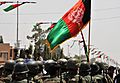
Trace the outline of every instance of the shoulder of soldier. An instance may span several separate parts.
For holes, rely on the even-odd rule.
[[[10,83],[27,83],[28,82],[27,79],[26,79],[19,81],[14,81]],[[32,82],[31,81],[31,83],[32,83]]]
[[[82,82],[83,83],[90,83],[91,81],[91,76],[89,75],[86,76],[82,77],[84,76],[80,76],[80,78]]]
[[[3,81],[2,83],[10,83],[11,80],[11,78],[8,77],[3,77],[2,80]],[[1,82],[0,82],[1,83]]]
[[[97,74],[99,75],[95,75],[96,78],[103,79],[103,75]]]
[[[55,83],[53,82],[58,83],[59,83],[60,79],[56,78],[48,78],[46,79],[45,79],[43,83]]]

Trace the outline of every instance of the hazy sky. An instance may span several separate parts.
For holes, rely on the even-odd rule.
[[[117,61],[120,63],[119,51],[120,53],[120,40],[119,35],[120,37],[120,28],[119,30],[120,23],[120,0],[92,0],[92,7],[91,30],[91,45],[94,45],[90,47],[93,48],[99,48],[96,50],[104,52],[105,54],[116,61]],[[25,4],[19,7],[19,40],[21,40],[21,46],[28,45],[29,43],[29,42],[26,38],[27,35],[31,35],[32,33],[31,31],[35,23],[43,21],[56,22],[78,1],[79,0],[18,0],[21,1],[35,1],[38,3],[34,4]],[[2,10],[11,4],[5,4],[1,6],[0,7],[0,35],[2,35],[5,43],[10,42],[13,46],[16,41],[16,9],[12,10],[9,12],[5,12]],[[79,35],[75,38],[73,38],[61,44],[62,47],[64,47],[64,52],[67,56],[68,54],[68,45],[72,46],[73,40],[81,40],[81,36],[78,34]],[[69,48],[69,51],[71,55],[74,55],[79,53],[78,44],[78,42],[75,42],[74,46],[71,48]],[[86,43],[88,40],[88,27],[86,27],[83,31],[83,33],[85,37]],[[49,26],[50,25],[46,25],[42,27],[46,30]],[[16,0],[11,0],[14,1]]]

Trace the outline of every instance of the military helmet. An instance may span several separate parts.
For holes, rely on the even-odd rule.
[[[45,66],[45,70],[46,70],[48,74],[53,75],[55,75],[58,70],[59,70],[60,66],[61,65],[57,64],[58,63],[53,60],[47,60],[44,65]]]
[[[73,70],[76,69],[74,70],[78,69],[79,65],[78,63],[78,59],[74,58],[70,58],[69,60],[68,58],[67,65],[67,69],[69,70]]]
[[[107,69],[113,71],[116,69],[114,66],[111,66]]]
[[[5,62],[4,69],[8,70],[13,71],[15,63],[15,61],[13,60],[9,60]]]
[[[15,64],[13,72],[14,74],[27,73],[29,70],[27,66],[24,62],[19,62]]]
[[[79,75],[84,76],[89,75],[91,68],[89,63],[85,61],[86,62],[81,62],[80,66],[79,67]]]
[[[99,67],[96,63],[92,63],[90,64],[91,70],[91,75],[93,75],[97,74],[100,68]]]
[[[66,63],[68,61],[66,59],[62,58],[57,61],[57,62],[61,64]]]
[[[15,61],[13,60],[10,60],[6,61],[4,66],[3,73],[2,74],[6,76],[10,74],[12,74],[13,68],[14,70]]]
[[[31,61],[27,63],[27,66],[29,70],[28,74],[30,75],[34,75],[38,74],[39,70],[39,66],[37,62],[35,61]]]
[[[99,61],[95,62],[98,66],[99,66],[100,70],[104,70],[105,66],[104,68],[104,63],[102,62],[97,62]]]
[[[44,64],[45,69],[46,71],[50,69],[48,68],[53,65],[56,65],[56,62],[55,61],[50,59],[51,60],[46,60]]]
[[[67,70],[67,60],[63,58],[60,59],[56,62],[60,65],[61,71],[62,72],[68,71]]]
[[[83,62],[80,64],[79,71],[82,72],[90,72],[91,68],[89,63],[87,62]]]

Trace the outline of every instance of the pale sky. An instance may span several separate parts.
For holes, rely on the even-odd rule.
[[[104,52],[105,54],[116,61],[117,61],[120,63],[119,51],[120,53],[120,37],[119,39],[120,33],[120,28],[119,30],[120,22],[120,0],[92,0],[92,7],[91,30],[91,45],[94,45],[90,47],[92,48],[94,47],[99,49],[96,50]],[[79,0],[18,0],[21,1],[35,1],[38,3],[34,4],[25,4],[19,7],[19,40],[21,40],[21,46],[29,45],[29,42],[26,38],[27,35],[31,35],[32,33],[31,31],[35,23],[43,21],[56,22],[78,1]],[[2,35],[5,43],[9,43],[13,46],[16,41],[16,9],[12,10],[8,12],[7,13],[2,10],[11,4],[5,4],[1,6],[0,7],[0,35]],[[61,44],[61,47],[64,47],[64,51],[65,55],[68,55],[68,45],[72,46],[73,40],[81,40],[81,36],[79,35],[75,38],[71,38],[73,39],[68,40]],[[71,55],[79,54],[78,43],[76,42],[72,48],[69,48],[69,52]],[[83,31],[83,33],[85,37],[86,43],[88,40],[88,25]],[[50,25],[46,25],[42,27],[46,30],[49,26]],[[15,1],[17,0],[13,0],[11,1]],[[2,1],[4,0],[0,0]]]

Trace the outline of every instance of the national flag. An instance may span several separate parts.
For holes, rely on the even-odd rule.
[[[97,48],[92,48],[91,51],[92,52]]]
[[[0,2],[0,6],[6,3],[7,2]]]
[[[97,51],[99,52],[95,55],[99,55],[101,52],[102,51]]]
[[[97,53],[97,51],[93,51],[95,52],[91,53],[91,55],[95,55],[93,54]]]
[[[52,23],[50,27],[49,28],[51,29],[58,23]]]
[[[101,58],[102,55],[98,55],[100,56],[97,56],[97,58]]]
[[[20,6],[21,5],[26,3],[24,1],[23,3],[17,4],[13,4],[4,9],[5,12],[7,12]]]
[[[90,19],[90,4],[91,0],[85,0],[84,2],[81,0],[79,0],[65,15],[61,18],[50,32],[47,37],[47,39],[51,49],[53,50],[54,48],[55,47],[63,42],[68,39],[77,35],[85,26],[89,21]]]

